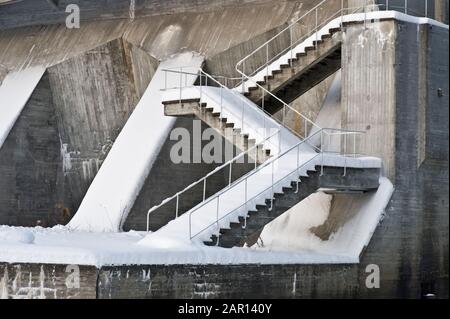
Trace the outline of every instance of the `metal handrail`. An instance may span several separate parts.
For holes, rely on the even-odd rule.
[[[263,141],[257,144],[243,152],[242,152],[233,158],[210,172],[203,177],[191,184],[186,187],[182,190],[171,196],[165,199],[159,204],[152,207],[147,213],[147,233],[149,230],[149,225],[150,217],[151,213],[155,211],[163,206],[172,200],[176,198],[178,202],[180,195],[181,195],[189,190],[202,183],[204,184],[203,193],[203,202],[206,198],[206,182],[207,178],[215,174],[225,168],[232,165],[235,162],[255,149],[256,158],[255,159],[255,169],[256,169],[258,162],[257,154],[258,148],[271,138],[281,133],[281,130],[277,130],[275,133],[269,136]],[[177,206],[175,214],[175,218],[179,218],[178,205]]]
[[[181,68],[177,68],[181,70],[173,69],[168,69],[162,70],[167,73],[177,73],[181,75],[180,86],[171,88],[167,88],[167,84],[164,90],[173,89],[180,89],[180,97],[177,99],[181,101],[182,97],[182,90],[183,86],[182,75],[194,75],[200,76],[200,94],[202,95],[203,92],[202,85],[208,86],[208,81],[203,82],[201,77],[206,77],[206,79],[211,79],[215,83],[221,88],[226,90],[236,96],[244,103],[244,102],[253,107],[249,102],[245,101],[243,96],[239,92],[230,89],[218,81],[211,75],[206,72],[199,67],[198,72],[201,74],[195,73],[182,71]],[[281,121],[265,110],[258,107],[253,108],[257,112],[268,116],[272,119],[278,123],[282,125],[292,133],[297,136],[303,139],[308,136],[308,129],[307,131],[308,124],[313,127],[311,129],[315,128],[319,130],[322,129],[317,124],[290,106],[289,109],[297,115],[304,121],[305,127],[305,134],[303,135],[286,125],[285,116],[286,111],[283,111],[282,117]],[[244,121],[244,115],[241,120]],[[167,80],[164,81],[167,83]]]
[[[304,144],[311,145],[307,142],[320,133],[321,141],[321,145],[318,152],[313,158],[314,158],[325,153],[337,153],[335,152],[329,152],[323,150],[324,141],[323,134],[329,134],[327,130],[336,131],[339,133],[332,133],[332,135],[351,135],[355,136],[367,133],[363,131],[355,131],[342,129],[323,128],[310,135],[307,139],[303,140],[286,150],[270,161],[264,163],[255,169],[238,179],[228,186],[198,205],[189,212],[189,235],[191,240],[207,229],[229,215],[263,193],[272,187],[271,209],[273,206],[273,194],[274,186],[291,174],[302,169],[307,164],[313,159],[311,159],[301,164],[298,163],[299,158],[300,146]],[[244,181],[246,183],[249,178],[271,164],[272,166],[272,180],[273,178],[273,166],[275,162],[296,148],[297,148],[297,167],[291,172],[275,182],[272,182],[272,185],[267,188],[262,192],[250,199],[245,200],[245,203],[236,208],[221,218],[220,219],[216,213],[216,221],[205,227],[194,235],[192,233],[192,215],[204,206],[214,200],[219,200],[220,196],[222,195],[230,189]],[[347,153],[344,151],[344,156],[349,155],[356,156],[361,154],[355,153]],[[321,165],[322,166],[321,173],[323,172],[323,159]],[[348,150],[345,144],[344,146],[344,150]],[[347,139],[345,139],[345,143],[347,143]]]

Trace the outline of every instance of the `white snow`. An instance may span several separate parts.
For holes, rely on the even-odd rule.
[[[7,74],[0,86],[0,148],[1,148],[8,135],[22,111],[44,73],[47,68],[40,66],[35,66]]]
[[[305,53],[305,48],[313,45],[313,41],[322,37],[322,35],[329,34],[329,30],[340,26],[341,22],[355,22],[367,20],[394,19],[401,21],[418,24],[428,24],[444,28],[448,30],[449,26],[447,25],[432,19],[412,16],[396,11],[371,11],[373,12],[349,14],[333,19],[317,32],[317,37],[315,33],[301,41],[297,46],[290,50],[280,57],[276,59],[266,67],[263,68],[246,80],[244,86],[238,85],[234,90],[241,92],[243,91],[248,92],[249,88],[256,86],[256,82],[264,80],[264,76],[269,75],[275,70],[280,70],[280,66],[283,64],[288,64],[288,59],[295,57],[297,53]]]
[[[320,225],[327,219],[330,203],[322,200],[323,194],[316,194],[306,202],[302,202],[286,215],[279,216],[283,219],[290,219],[288,228],[284,227],[282,235],[276,235],[269,229],[265,229],[263,233],[265,248],[238,248],[226,249],[218,247],[207,247],[196,241],[192,242],[180,237],[155,236],[152,241],[154,245],[149,245],[151,236],[144,232],[98,233],[71,230],[63,226],[56,226],[52,228],[33,227],[35,228],[0,226],[0,262],[17,263],[70,264],[101,266],[108,265],[177,264],[296,264],[355,263],[359,262],[359,253],[368,243],[392,194],[393,188],[389,180],[381,178],[379,190],[374,194],[366,197],[363,201],[352,206],[354,217],[348,221],[326,242],[313,237],[307,230],[311,227]],[[20,238],[30,238],[25,240]]]
[[[266,226],[261,234],[261,239],[265,246],[256,249],[270,251],[305,251],[320,254],[335,254],[357,260],[363,250],[368,244],[388,204],[394,189],[392,184],[387,178],[382,177],[377,192],[367,194],[343,195],[339,206],[330,223],[339,225],[338,229],[325,241],[314,234],[313,228],[323,225],[330,219],[330,212],[332,196],[321,192],[313,194],[295,206]]]
[[[250,263],[261,264],[338,263],[354,263],[358,261],[345,256],[333,255],[323,255],[306,252],[273,252],[259,251],[249,248],[238,248],[226,249],[218,247],[209,247],[202,245],[165,245],[169,247],[152,248],[137,244],[146,234],[132,231],[120,233],[96,233],[81,231],[73,231],[63,226],[58,226],[51,228],[43,228],[39,227],[31,228],[0,226],[0,262],[15,263],[71,264],[100,266],[109,265],[178,264],[246,264]],[[33,234],[35,239],[33,244],[17,242],[4,242],[2,233],[16,232],[18,230],[24,230]]]
[[[188,71],[197,71],[204,59],[200,56],[189,52],[174,56],[165,61],[161,62],[155,74],[141,99],[120,133],[101,167],[90,186],[78,210],[68,226],[72,229],[102,232],[114,232],[119,231],[141,188],[161,147],[173,125],[175,118],[164,116],[160,90],[164,88],[165,80],[163,69],[182,67]],[[185,80],[192,84],[196,77],[189,77]]]
[[[9,228],[4,231],[0,232],[0,242],[9,243],[15,243],[32,244],[34,241],[34,237],[33,232],[25,228]]]

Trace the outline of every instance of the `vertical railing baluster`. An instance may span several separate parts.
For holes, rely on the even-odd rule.
[[[316,8],[315,13],[315,40],[316,38],[315,45],[316,49],[317,49],[318,43],[318,8]]]
[[[232,163],[233,163],[231,160],[229,167],[230,165],[229,172],[229,185],[231,185],[232,179]]]
[[[292,69],[293,65],[293,44],[292,31],[292,27],[289,28],[290,36],[290,66]]]
[[[217,226],[219,229],[219,200],[220,196],[217,196],[217,203],[216,216],[216,220]]]
[[[177,194],[176,199],[176,218],[178,218],[179,208],[179,194]]]
[[[274,161],[272,161],[271,166],[272,166],[271,183],[271,189],[272,193],[271,200],[271,205],[269,209],[269,211],[272,211],[273,207],[274,195]]]
[[[204,179],[203,188],[203,201],[205,201],[206,197],[206,178]]]

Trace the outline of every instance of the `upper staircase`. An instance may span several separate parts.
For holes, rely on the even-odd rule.
[[[331,25],[323,30],[318,40],[309,40],[298,45],[287,53],[250,76],[251,81],[247,80],[242,83],[237,89],[244,93],[244,95],[257,104],[264,108],[268,113],[273,114],[283,108],[283,104],[280,100],[288,104],[290,103],[340,69],[341,65],[341,45],[342,41],[341,26],[337,27]],[[272,96],[263,92],[268,91],[275,95],[278,99],[273,98]],[[258,85],[254,84],[254,80]],[[264,96],[264,104],[262,101]]]

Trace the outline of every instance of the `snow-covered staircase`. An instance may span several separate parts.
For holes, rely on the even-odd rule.
[[[250,74],[246,73],[245,62],[263,50],[268,53],[269,44],[277,35],[238,63],[235,69],[242,75],[243,83],[231,90],[217,83],[207,86],[207,79],[214,81],[213,77],[200,70],[198,86],[182,87],[183,72],[180,72],[180,87],[165,90],[163,101],[166,116],[196,116],[220,132],[227,139],[236,145],[243,144],[250,139],[253,145],[261,145],[261,150],[258,149],[257,156],[266,155],[254,169],[232,182],[226,187],[175,219],[147,238],[151,240],[153,235],[156,241],[162,238],[177,241],[229,247],[254,244],[264,226],[319,189],[326,188],[335,191],[365,191],[378,189],[381,166],[381,159],[361,156],[357,152],[357,145],[361,145],[362,132],[334,129],[323,129],[293,109],[288,104],[338,70],[341,65],[342,24],[354,16],[344,18],[344,7],[321,24],[317,24],[317,16],[321,5],[327,5],[324,0],[311,11],[316,14],[316,29],[295,45],[292,41],[290,46],[274,58],[267,58],[266,63]],[[285,109],[293,111],[304,122],[302,134],[290,129],[285,122]],[[281,121],[271,116],[281,108],[283,117]],[[236,140],[236,133],[245,139]],[[292,25],[281,32],[290,31]]]
[[[244,91],[244,95],[254,102],[261,106],[262,105],[263,91],[253,81],[257,82],[259,85],[276,96],[284,102],[289,104],[297,98],[338,70],[341,66],[341,28],[334,25],[330,25],[323,29],[318,40],[314,40],[310,39],[301,43],[280,58],[267,65],[254,75],[250,77],[253,79],[244,81],[244,86],[240,85],[236,90]],[[268,112],[272,114],[281,109],[284,105],[269,95],[265,94],[264,109]]]
[[[293,180],[289,186],[282,187],[281,192],[275,192],[273,198],[274,199],[266,198],[263,204],[256,204],[253,208],[248,210],[247,216],[239,216],[237,220],[230,222],[228,227],[220,228],[219,232],[211,236],[210,240],[204,242],[210,246],[218,246],[229,248],[236,246],[253,246],[257,241],[260,234],[265,226],[307,197],[314,193],[320,188],[336,190],[342,192],[354,191],[359,192],[377,189],[379,185],[379,168],[347,168],[345,176],[342,175],[343,171],[342,168],[332,167],[324,167],[316,166],[315,168],[307,170],[305,174],[299,176],[297,180]]]
[[[263,163],[270,157],[271,149],[265,148],[264,143],[256,145],[256,138],[250,138],[248,133],[242,132],[240,128],[235,128],[235,124],[227,118],[222,116],[220,112],[215,112],[213,107],[209,106],[206,102],[200,102],[200,99],[181,99],[183,100],[167,101],[163,101],[165,116],[176,116],[174,117],[185,116],[196,117],[218,132],[225,139],[236,147],[242,152],[250,151],[248,152],[248,156],[258,163]]]

